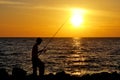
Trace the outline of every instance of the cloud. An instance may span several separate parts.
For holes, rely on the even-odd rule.
[[[18,9],[31,9],[32,4],[30,4],[30,3],[19,0],[15,1],[16,0],[0,0],[0,9],[4,10],[7,9],[5,10],[9,9],[13,9],[11,8]]]
[[[0,1],[0,4],[5,5],[22,5],[26,3],[14,1]]]
[[[55,6],[57,7],[51,6],[33,6],[30,8],[35,9],[39,9],[50,10],[54,10],[65,11],[69,11],[69,8],[67,7],[63,7],[65,8],[61,7]]]

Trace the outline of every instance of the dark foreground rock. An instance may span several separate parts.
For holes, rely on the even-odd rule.
[[[9,74],[6,72],[6,69],[2,69],[4,68],[0,69],[0,80],[9,80],[10,78]]]
[[[45,75],[42,77],[32,75],[28,75],[25,73],[27,72],[22,69],[18,68],[13,68],[12,75],[9,75],[6,71],[5,69],[0,69],[0,80],[120,80],[120,74],[116,73],[118,72],[108,73],[106,72],[98,73],[90,75],[88,74],[81,77],[72,76],[69,74],[67,74],[63,71],[55,74],[55,75],[51,73],[52,74]]]

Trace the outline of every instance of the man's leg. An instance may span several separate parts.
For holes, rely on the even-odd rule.
[[[37,76],[37,66],[35,62],[33,61],[32,63],[33,67],[32,65],[33,71],[33,75],[36,76]]]
[[[40,61],[39,64],[39,76],[43,77],[42,76],[44,75],[45,67],[44,63]]]
[[[33,67],[33,75],[36,76],[37,76],[37,67]]]

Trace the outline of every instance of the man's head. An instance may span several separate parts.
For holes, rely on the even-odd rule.
[[[36,41],[37,44],[39,44],[43,41],[42,40],[41,38],[37,38]]]

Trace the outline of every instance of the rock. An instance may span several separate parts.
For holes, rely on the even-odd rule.
[[[10,80],[10,76],[9,75],[6,71],[6,69],[2,69],[4,68],[0,69],[0,80]]]
[[[24,69],[17,68],[13,68],[12,73],[12,77],[16,80],[25,80],[26,76],[26,71],[22,70]]]

